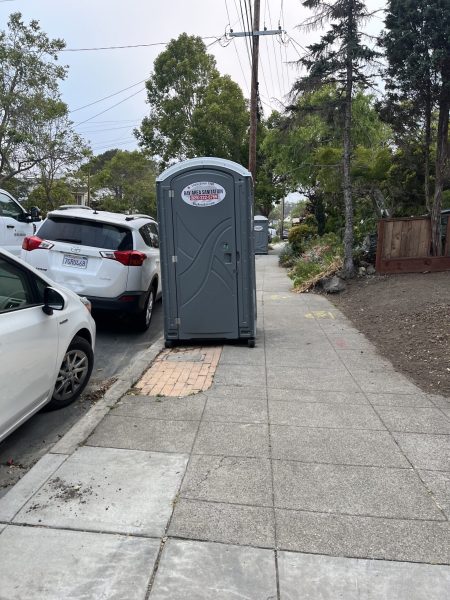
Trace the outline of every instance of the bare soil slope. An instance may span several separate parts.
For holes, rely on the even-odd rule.
[[[396,369],[407,375],[424,391],[450,397],[450,272],[437,273],[408,274],[364,277],[349,281],[347,290],[338,295],[327,296],[377,347],[380,353],[389,359]]]

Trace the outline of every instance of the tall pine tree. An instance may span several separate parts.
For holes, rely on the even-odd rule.
[[[354,275],[353,250],[354,233],[353,228],[353,204],[351,174],[352,141],[351,136],[352,112],[352,98],[355,87],[364,88],[370,85],[370,78],[367,74],[367,66],[373,62],[377,55],[375,51],[363,43],[361,27],[371,16],[362,0],[305,0],[301,3],[315,13],[302,26],[311,29],[322,27],[327,22],[331,26],[318,43],[308,46],[308,55],[298,61],[307,71],[307,76],[297,81],[292,92],[297,95],[331,83],[337,86],[342,99],[341,103],[343,123],[343,192],[345,208],[344,258],[344,273],[348,276]]]
[[[386,18],[386,34],[382,37],[388,61],[389,88],[398,94],[398,103],[409,97],[425,117],[425,146],[429,148],[431,141],[431,115],[433,107],[438,104],[438,121],[436,147],[435,180],[433,200],[429,200],[431,193],[426,177],[425,186],[427,203],[431,205],[432,239],[432,251],[434,255],[440,255],[442,250],[441,233],[441,218],[442,196],[445,174],[448,167],[448,147],[450,96],[450,5],[449,0],[389,0]]]

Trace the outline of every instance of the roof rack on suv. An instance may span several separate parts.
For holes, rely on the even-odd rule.
[[[134,215],[129,215],[125,217],[126,222],[127,221],[130,221],[135,219],[144,218],[149,218],[153,220],[153,217],[150,216],[145,214],[132,214]]]
[[[55,210],[75,209],[77,209],[94,210],[93,208],[84,205],[80,205],[76,204],[72,205],[68,204],[69,205],[62,205]]]

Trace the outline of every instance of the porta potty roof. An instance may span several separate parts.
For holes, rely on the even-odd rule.
[[[241,165],[235,162],[225,159],[210,157],[200,157],[182,161],[168,168],[159,175],[156,180],[158,182],[163,181],[179,172],[189,169],[202,168],[202,167],[209,168],[214,167],[219,168],[221,167],[235,172],[244,176],[251,177],[251,173]]]

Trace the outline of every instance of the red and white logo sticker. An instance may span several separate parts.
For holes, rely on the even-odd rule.
[[[192,206],[199,207],[208,207],[220,203],[225,198],[226,194],[225,189],[220,185],[214,182],[204,182],[196,182],[189,185],[184,188],[181,193],[181,197],[183,201]]]

